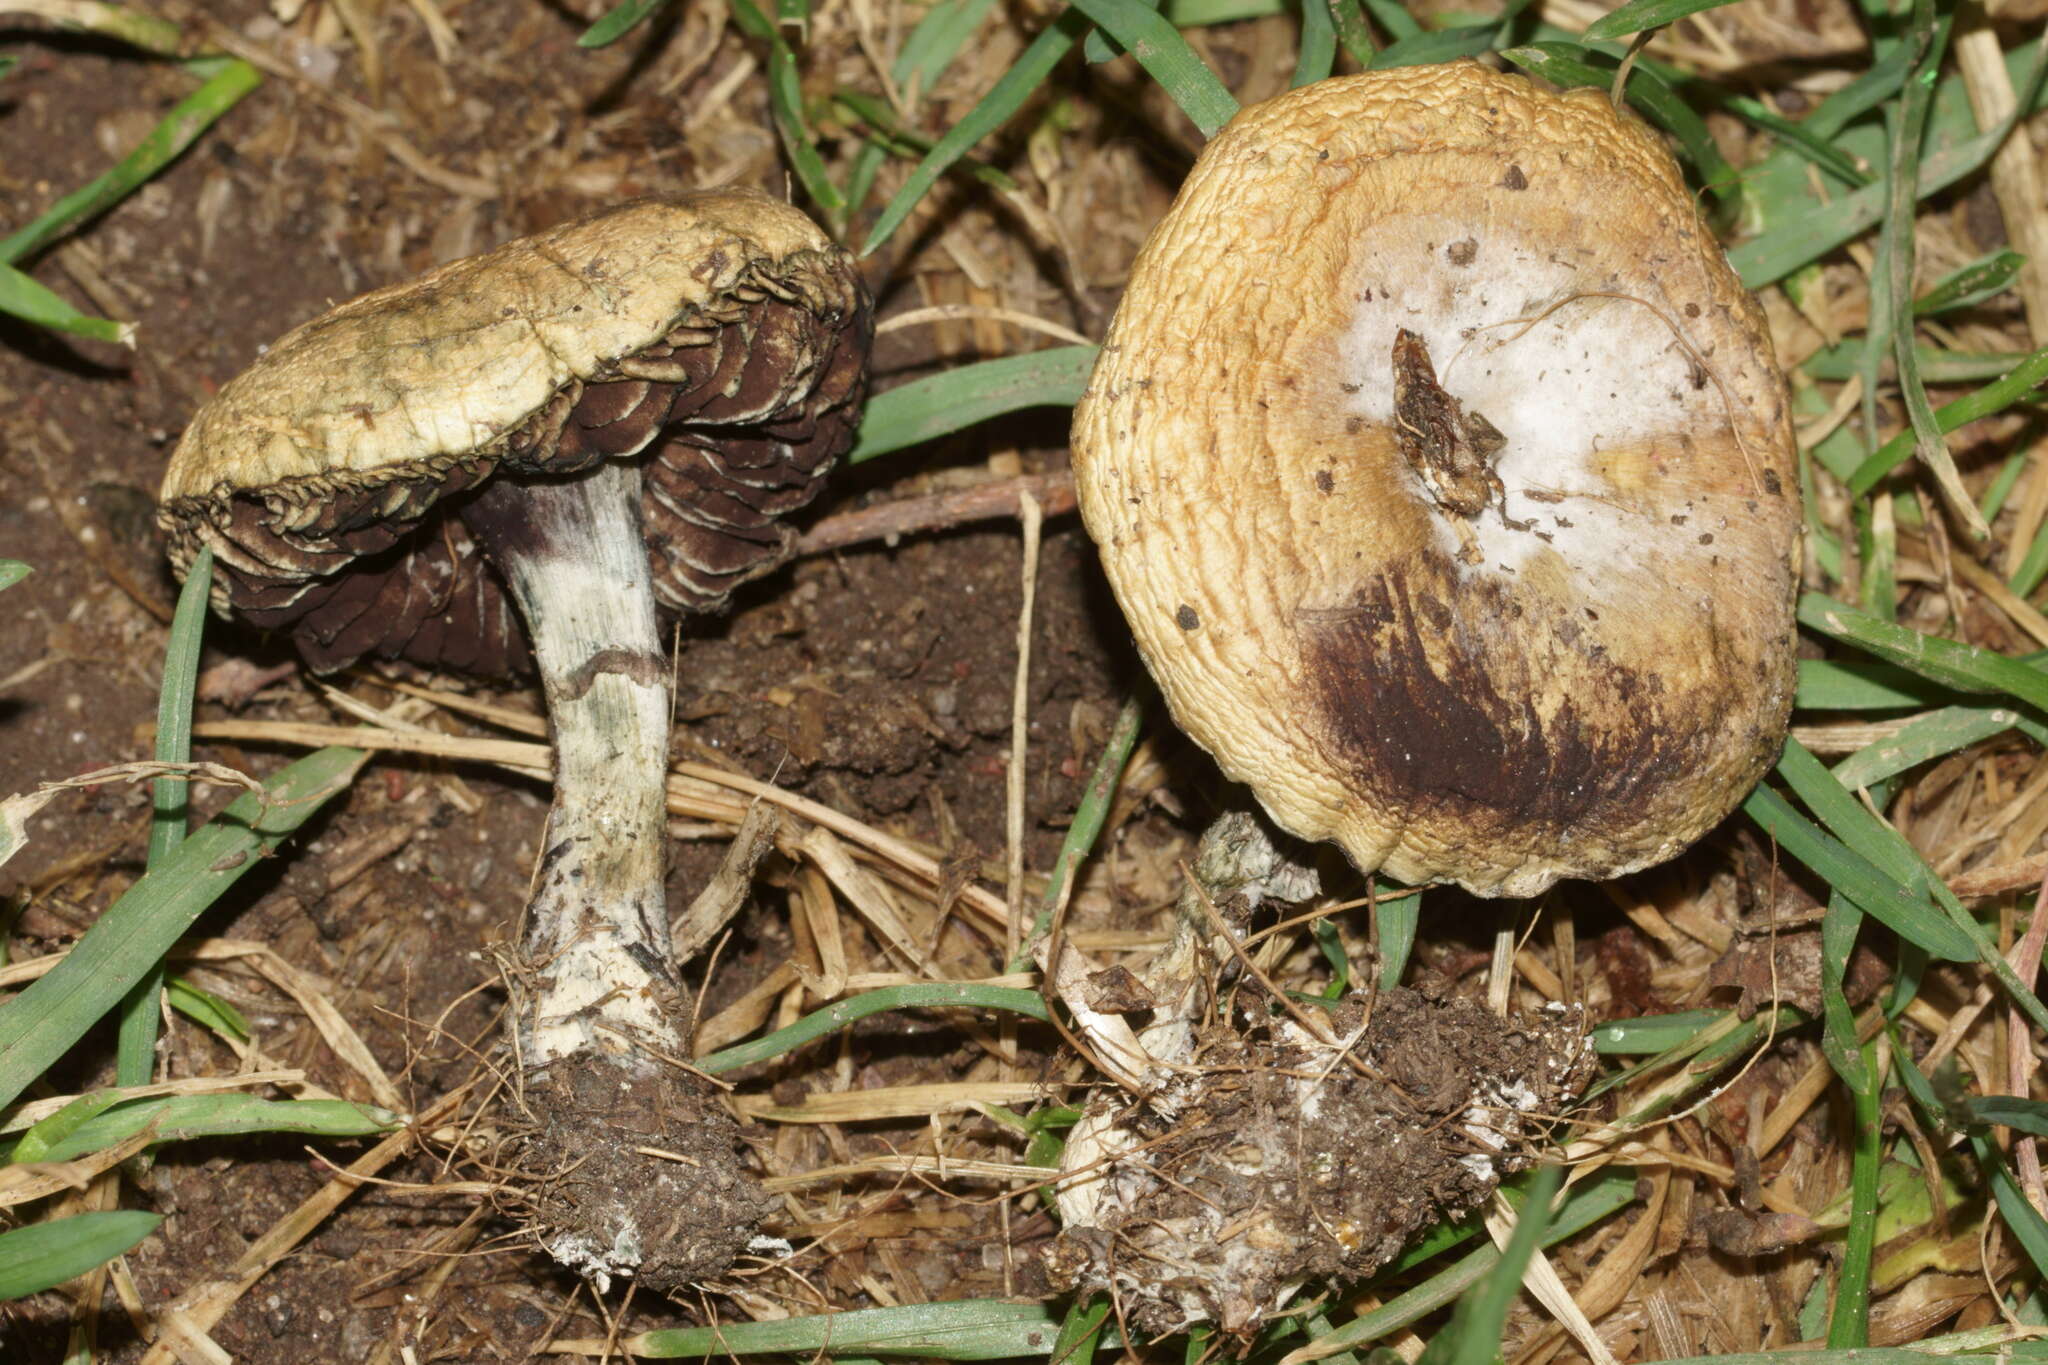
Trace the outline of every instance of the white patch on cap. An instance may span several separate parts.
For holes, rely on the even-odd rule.
[[[1506,491],[1506,517],[1533,527],[1514,531],[1491,506],[1470,524],[1483,558],[1471,574],[1517,572],[1554,549],[1584,582],[1651,572],[1675,542],[1669,521],[1617,505],[1593,457],[1597,451],[1719,425],[1717,391],[1694,387],[1699,376],[1686,346],[1646,304],[1597,293],[1603,282],[1551,245],[1538,250],[1512,237],[1509,224],[1472,225],[1418,215],[1384,228],[1359,245],[1353,323],[1339,343],[1351,412],[1383,427],[1393,424],[1392,348],[1398,328],[1422,336],[1443,388],[1470,413],[1479,412],[1506,437],[1495,467]],[[1443,548],[1454,557],[1464,544],[1448,513],[1439,517]],[[1451,264],[1448,243],[1477,242],[1468,266]],[[1430,499],[1418,478],[1414,496]]]

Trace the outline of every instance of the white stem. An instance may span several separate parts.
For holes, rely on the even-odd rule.
[[[522,1061],[529,1068],[587,1050],[626,1060],[652,1051],[678,1057],[685,1052],[663,879],[670,682],[661,652],[640,518],[641,476],[637,465],[611,460],[571,480],[519,487],[500,477],[465,511],[522,609],[545,689],[556,752],[555,796],[523,935],[523,947],[537,982],[517,1028]]]

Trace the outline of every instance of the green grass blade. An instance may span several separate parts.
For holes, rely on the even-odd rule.
[[[1116,41],[1098,24],[1091,28],[1083,41],[1083,60],[1090,65],[1100,65],[1127,54],[1127,50]],[[1156,11],[1161,8],[1160,0],[1136,0],[1137,4],[1146,9]],[[1171,27],[1189,23],[1184,15],[1176,15],[1167,21]]]
[[[204,545],[194,559],[178,598],[168,636],[159,697],[155,757],[159,762],[182,763],[190,761],[192,714],[212,577],[213,549]],[[189,782],[162,777],[152,784],[153,807],[148,856],[150,866],[169,855],[188,835]]]
[[[1074,812],[1041,899],[1039,911],[1008,966],[1011,971],[1029,970],[1036,942],[1052,929],[1052,923],[1069,877],[1092,850],[1110,812],[1125,769],[1143,725],[1144,705],[1136,696],[1125,699]]]
[[[957,368],[897,387],[870,400],[847,463],[854,464],[955,432],[999,415],[1037,406],[1073,406],[1084,390],[1098,348],[1091,346],[1067,346],[1005,357]]]
[[[915,158],[927,153],[932,145],[930,140],[904,127],[886,102],[862,92],[847,91],[836,94],[832,100],[843,112],[865,124],[879,136],[876,145],[886,152]],[[960,162],[977,180],[1003,190],[1015,190],[1018,184],[1009,174],[971,157],[965,157]],[[849,190],[847,201],[856,204],[860,199]]]
[[[1979,502],[1979,512],[1986,522],[1994,521],[2006,504],[2020,477],[2029,466],[2032,440],[2016,446],[2000,466],[1998,474],[1987,484]]]
[[[589,26],[577,39],[577,45],[585,49],[603,47],[617,40],[665,5],[669,0],[625,0]]]
[[[1878,254],[1885,288],[1873,297],[1872,335],[1881,335],[1887,323],[1892,329],[1891,345],[1899,387],[1913,435],[1914,452],[1975,539],[1988,538],[1990,528],[1981,522],[1944,442],[1917,368],[1911,300],[1915,250],[1919,155],[1936,78],[1948,35],[1948,19],[1937,20],[1932,0],[1914,0],[1910,45],[1916,54],[1914,74],[1885,118],[1893,142],[1888,176],[1889,202]],[[1866,429],[1874,433],[1877,374],[1874,365],[1866,375]]]
[[[299,759],[270,780],[261,799],[254,792],[242,795],[124,893],[51,971],[0,1006],[0,1105],[11,1103],[155,965],[198,916],[332,796],[345,789],[367,756],[357,750],[330,748]]]
[[[1132,54],[1205,136],[1214,136],[1237,111],[1237,103],[1214,73],[1166,18],[1138,0],[1074,0],[1075,7],[1096,23],[1126,51]]]
[[[1807,594],[1799,601],[1798,616],[1801,625],[1875,655],[1950,689],[1967,693],[2006,693],[2048,715],[2048,675],[2026,664],[1993,651],[1928,634],[1881,619],[1818,594]]]
[[[1418,928],[1422,891],[1410,891],[1378,883],[1374,893],[1388,897],[1377,904],[1378,947],[1381,954],[1379,985],[1381,989],[1391,989],[1399,984],[1411,955]]]
[[[259,85],[261,78],[253,66],[238,60],[229,60],[195,92],[177,104],[133,150],[102,175],[61,199],[33,221],[0,241],[0,264],[12,264],[114,205],[164,168],[225,113]]]
[[[1818,136],[1803,123],[1785,118],[1755,99],[1739,96],[1727,96],[1721,102],[1729,111],[1780,139],[1788,147],[1857,188],[1872,183],[1875,177],[1851,155],[1824,138]]]
[[[925,13],[905,41],[891,72],[892,78],[906,97],[913,89],[925,93],[967,43],[993,5],[995,0],[940,0]]]
[[[1329,0],[1303,0],[1300,7],[1301,29],[1298,57],[1289,88],[1298,88],[1329,77],[1334,70],[1338,43],[1338,29]]]
[[[646,1332],[623,1343],[633,1355],[651,1358],[742,1356],[763,1354],[905,1356],[974,1361],[1049,1355],[1061,1332],[1062,1318],[1045,1305],[982,1300],[960,1301],[853,1310],[834,1314]]]
[[[1858,1040],[1856,1020],[1845,995],[1843,980],[1863,918],[1861,912],[1840,894],[1831,896],[1822,924],[1821,989],[1823,1008],[1822,1051],[1852,1097],[1855,1113],[1850,1212],[1827,1341],[1830,1348],[1858,1348],[1868,1345],[1872,1262],[1876,1238],[1882,1127],[1878,1113],[1880,1090],[1873,1049]]]
[[[1624,95],[1631,107],[1675,137],[1705,187],[1727,211],[1740,200],[1740,183],[1736,170],[1724,159],[1705,122],[1659,75],[1639,65],[1632,73]],[[1610,88],[1619,69],[1618,60],[1573,43],[1539,42],[1501,50],[1501,56],[1530,73],[1565,88]]]
[[[947,169],[970,149],[1012,117],[1047,79],[1054,67],[1090,27],[1086,15],[1069,9],[1036,37],[983,98],[942,137],[884,209],[860,251],[864,257],[888,241]]]
[[[735,25],[743,33],[766,44],[769,50],[766,73],[771,113],[793,170],[809,195],[827,217],[836,221],[844,215],[846,201],[832,180],[808,128],[800,76],[791,47],[778,29],[752,0],[726,0]]]
[[[1175,26],[1182,29],[1211,26],[1251,19],[1281,15],[1290,9],[1289,0],[1167,0],[1161,9]]]
[[[1368,67],[1376,54],[1376,48],[1358,0],[1304,0],[1304,8],[1317,3],[1324,3],[1332,19],[1339,43],[1360,67]],[[1397,8],[1397,12],[1405,19],[1407,14]]]
[[[1851,792],[1872,786],[1930,760],[1989,739],[2021,723],[2021,716],[2011,709],[1958,706],[1946,708],[1915,718],[1890,738],[1866,746],[1836,764],[1831,771],[1838,782]]]
[[[1499,41],[1503,26],[1497,22],[1435,31],[1423,31],[1398,39],[1376,53],[1369,64],[1370,70],[1384,70],[1410,66],[1442,63],[1477,56],[1493,49]]]
[[[1052,1360],[1060,1365],[1091,1365],[1111,1308],[1108,1300],[1099,1294],[1088,1299],[1076,1298],[1069,1308],[1054,1344]]]
[[[202,546],[182,587],[170,629],[160,687],[155,757],[160,762],[185,763],[190,759],[193,701],[210,592],[213,558],[212,546]],[[161,961],[150,970],[123,1001],[117,1035],[116,1084],[123,1087],[145,1084],[152,1080],[159,1027],[163,969]],[[161,777],[152,783],[153,810],[146,865],[157,866],[184,840],[188,832],[189,781]]]
[[[1756,290],[1775,282],[1863,234],[1882,220],[1888,203],[1887,186],[1874,182],[1785,222],[1729,251],[1729,260],[1747,287]],[[1917,190],[1922,197],[1936,193],[1979,170],[2003,143],[2004,133],[1994,130],[1929,157],[1921,166]]]
[[[1899,832],[1854,798],[1812,755],[1795,741],[1789,741],[1777,771],[1844,844],[1853,857],[1865,859],[1889,880],[1887,888],[1907,887],[1912,896],[1930,895],[1949,926],[1972,945],[1972,955],[1998,978],[2015,1005],[2041,1028],[2048,1029],[2048,1008],[2019,977],[1984,929],[1928,866],[1920,853]],[[1935,955],[1943,955],[1930,940],[1924,907],[1917,905],[1908,927],[1892,926],[1907,940]],[[1865,897],[1858,889],[1823,871],[1830,885],[1857,902],[1860,907],[1884,920],[1884,908]]]
[[[1915,364],[1925,383],[1952,384],[1980,382],[2008,375],[2030,358],[2031,352],[1978,352],[1952,351],[1916,343]],[[1818,351],[1798,367],[1815,380],[1839,382],[1859,373],[1869,342],[1864,338],[1855,338]]]
[[[1768,787],[1758,786],[1741,808],[1789,855],[1908,941],[1943,960],[1968,961],[1979,957],[1974,942],[1924,902],[1907,896],[1871,862],[1800,816],[1782,797]]]
[[[51,1152],[64,1144],[83,1126],[120,1100],[119,1091],[100,1091],[80,1096],[55,1113],[29,1127],[5,1158],[6,1164],[32,1164],[52,1160]]]
[[[161,1097],[123,1103],[92,1116],[30,1153],[24,1136],[0,1162],[65,1161],[109,1149],[149,1129],[152,1143],[265,1133],[286,1133],[329,1138],[380,1136],[403,1125],[403,1117],[374,1106],[339,1100],[267,1100],[242,1093]]]
[[[2012,1128],[2015,1132],[2038,1136],[2048,1136],[2048,1103],[2006,1095],[1970,1096],[1960,1102],[1960,1108],[1968,1123]]]
[[[1969,1139],[1973,1153],[1988,1177],[1994,1200],[2003,1221],[2032,1261],[2036,1275],[2048,1276],[2048,1222],[2034,1206],[2013,1175],[2003,1155],[1984,1133],[1972,1133]]]
[[[159,56],[175,56],[182,45],[182,34],[176,24],[137,9],[104,0],[73,0],[67,4],[60,1],[55,5],[0,5],[0,11],[10,9],[41,13],[64,29],[112,38]]]
[[[1704,1028],[1726,1019],[1728,1010],[1695,1010],[1669,1014],[1611,1021],[1597,1026],[1592,1031],[1592,1039],[1597,1050],[1604,1055],[1638,1055],[1659,1054],[1680,1046],[1695,1038]]]
[[[2044,577],[2048,577],[2048,523],[2044,523],[2043,527],[2036,534],[2013,577],[2010,585],[2014,591],[2022,596],[2030,596],[2039,585]]]
[[[1853,711],[1925,709],[1953,699],[1953,692],[1896,665],[1864,660],[1800,660],[1795,705],[1799,710],[1840,710]]]
[[[2048,346],[2031,353],[2003,377],[1972,393],[1935,409],[1932,415],[1937,431],[1946,434],[2025,399],[2048,378]],[[1852,495],[1861,497],[1914,454],[1914,434],[1909,430],[1893,438],[1854,470],[1847,482]]]
[[[1319,1339],[1319,1348],[1351,1348],[1365,1345],[1398,1331],[1444,1308],[1495,1273],[1501,1261],[1501,1250],[1490,1245],[1477,1248],[1445,1270]],[[1636,1201],[1634,1172],[1609,1171],[1576,1186],[1564,1205],[1553,1213],[1544,1234],[1544,1245],[1552,1245],[1575,1235]],[[1390,1274],[1410,1267],[1406,1256],[1387,1269]],[[1519,1287],[1519,1276],[1509,1282]],[[1466,1238],[1470,1230],[1457,1229]]]
[[[134,347],[136,326],[130,322],[95,317],[80,313],[60,296],[11,265],[0,264],[0,312],[12,315],[35,325],[93,339]]]
[[[0,591],[11,587],[22,581],[33,572],[32,567],[24,562],[8,559],[0,559]]]
[[[1971,307],[1988,300],[2011,288],[2026,260],[2019,252],[2001,248],[1940,278],[1914,301],[1914,312],[1921,316],[1933,316],[1949,311]]]
[[[237,1041],[247,1041],[252,1034],[248,1020],[229,1002],[181,978],[171,977],[162,984],[166,1004],[219,1036]]]
[[[1584,36],[1587,41],[1605,40],[1626,37],[1643,30],[1663,27],[1687,16],[1733,3],[1735,0],[1632,0],[1594,23],[1585,30]]]
[[[1551,1205],[1562,1180],[1562,1167],[1547,1164],[1536,1171],[1513,1231],[1497,1266],[1474,1291],[1460,1298],[1446,1327],[1432,1338],[1420,1358],[1420,1365],[1491,1365],[1499,1358],[1507,1314],[1521,1291],[1523,1274],[1542,1241]]]
[[[882,988],[831,1004],[766,1037],[699,1058],[693,1065],[715,1075],[781,1056],[861,1019],[887,1010],[920,1008],[966,1008],[1007,1011],[1040,1020],[1048,1018],[1047,1005],[1037,992],[1025,989],[966,984],[959,985],[920,983]]]
[[[1423,31],[1421,24],[1400,0],[1363,0],[1364,7],[1395,42],[1417,35]]]
[[[46,1290],[87,1272],[127,1252],[150,1234],[162,1220],[160,1215],[136,1211],[91,1212],[47,1221],[0,1233],[0,1301],[19,1299]]]

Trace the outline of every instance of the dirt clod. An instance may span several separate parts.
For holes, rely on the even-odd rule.
[[[1045,1255],[1048,1273],[1062,1290],[1112,1292],[1127,1320],[1149,1335],[1173,1332],[1204,1318],[1241,1337],[1254,1332],[1308,1280],[1359,1278],[1394,1258],[1417,1232],[1476,1209],[1507,1175],[1538,1159],[1530,1124],[1561,1109],[1592,1074],[1593,1057],[1579,1012],[1559,1010],[1504,1022],[1471,1001],[1398,989],[1340,1004],[1326,1021],[1335,1048],[1256,999],[1238,1024],[1213,1023],[1194,1048],[1200,1063],[1122,1113],[1102,1104],[1081,1119],[1069,1141],[1098,1152],[1096,1168],[1080,1177],[1100,1184],[1092,1221],[1070,1224]]]
[[[597,1055],[581,1053],[528,1074],[520,1101],[545,1123],[513,1137],[507,1154],[517,1183],[501,1198],[548,1253],[600,1280],[613,1273],[629,1274],[648,1290],[669,1294],[721,1274],[748,1245],[768,1205],[742,1164],[742,1146],[736,1122],[698,1080],[684,1072],[631,1070]]]

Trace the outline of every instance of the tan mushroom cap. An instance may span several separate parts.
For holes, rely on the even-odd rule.
[[[1338,842],[1359,866],[1411,882],[1456,881],[1481,894],[1532,895],[1562,877],[1610,877],[1671,857],[1727,814],[1778,755],[1794,690],[1793,620],[1800,514],[1786,392],[1764,326],[1659,141],[1593,91],[1551,94],[1471,62],[1326,80],[1244,110],[1209,146],[1138,261],[1073,426],[1080,506],[1142,653],[1180,724],[1291,833]]]
[[[483,451],[535,413],[571,380],[598,379],[615,360],[643,351],[731,291],[760,260],[831,248],[829,238],[802,212],[756,194],[733,191],[673,200],[643,200],[447,264],[423,276],[356,297],[287,334],[200,410],[186,429],[162,486],[162,501],[285,484],[291,480],[379,474],[396,465]]]
[[[852,259],[800,210],[750,191],[727,190],[631,202],[350,300],[285,335],[195,414],[172,456],[159,514],[181,575],[204,542],[217,551],[215,602],[267,627],[294,630],[310,663],[330,669],[370,652],[495,673],[524,659],[515,613],[458,520],[439,517],[438,503],[502,472],[557,475],[650,449],[643,511],[657,596],[671,609],[707,609],[780,558],[790,536],[775,518],[807,501],[851,437],[864,379],[870,308]]]

